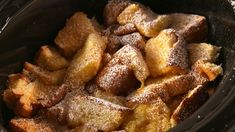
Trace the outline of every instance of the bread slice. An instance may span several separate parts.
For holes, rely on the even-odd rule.
[[[188,70],[188,55],[186,47],[186,43],[183,38],[174,31],[175,30],[170,29],[166,29],[166,30],[161,31],[159,35],[147,41],[145,49],[146,55],[146,64],[147,62],[152,77],[165,76],[165,75],[176,74],[183,74],[187,72]]]
[[[177,76],[174,76],[162,78],[159,80],[155,80],[156,83],[152,83],[144,87],[138,89],[127,97],[129,107],[130,106],[134,106],[137,104],[143,103],[147,103],[160,97],[164,102],[165,102],[169,101],[172,97],[180,95],[186,93],[190,88],[191,90],[191,83],[192,83],[194,79],[193,76],[189,75],[181,75]]]
[[[102,57],[104,53],[104,51],[106,47],[106,41],[98,34],[90,34],[82,50],[78,51],[71,62],[70,66],[68,68],[67,73],[65,76],[65,78],[64,83],[68,85],[69,87],[74,88],[79,87],[83,85],[85,85],[85,83],[91,80],[97,73],[101,65]]]
[[[187,42],[199,42],[203,41],[207,38],[208,28],[206,18],[203,16],[191,14],[177,13],[172,13],[174,14],[170,14],[169,16],[171,20],[169,28],[173,28],[174,29],[180,34],[184,37]]]
[[[70,128],[74,128],[82,124],[85,124],[89,126],[93,126],[100,130],[105,131],[111,131],[117,129],[128,116],[132,112],[130,108],[120,106],[104,100],[90,96],[89,96],[78,94],[71,93],[66,95],[65,99],[58,104],[48,109],[47,116],[48,114],[48,118],[51,118],[56,119],[62,122],[67,122]]]
[[[194,65],[197,61],[201,60],[206,61],[213,63],[215,62],[219,55],[219,54],[221,47],[218,47],[210,44],[204,43],[192,43],[187,45],[187,49],[189,53],[189,61],[191,65]]]
[[[60,70],[68,67],[69,63],[56,49],[50,46],[46,45],[47,46],[42,46],[37,54],[37,55],[35,59],[36,65],[37,65],[43,68],[51,71]]]
[[[172,127],[173,127],[179,123],[183,121],[196,111],[199,107],[200,109],[201,105],[203,105],[208,98],[209,96],[207,92],[203,86],[202,85],[198,85],[197,87],[190,91],[187,95],[182,101],[178,107],[176,108],[171,117],[171,123]]]
[[[55,39],[55,42],[57,46],[58,46],[60,50],[67,58],[71,58],[77,51],[83,47],[89,34],[97,32],[91,21],[87,16],[87,15],[82,12],[76,12],[72,17],[67,20],[65,27],[61,30],[59,32]]]
[[[35,65],[31,64],[27,62],[24,64],[24,68],[23,73],[24,74],[29,77],[29,78],[33,80],[37,79],[41,81],[45,84],[50,85],[60,85],[64,82],[63,81],[66,71],[67,70],[63,69],[55,71],[49,71]]]
[[[106,26],[111,26],[109,25],[117,24],[117,18],[120,13],[132,2],[129,0],[109,0],[104,9],[103,15],[104,19],[104,22]]]
[[[169,17],[166,15],[158,15],[153,12],[148,8],[147,8],[142,5],[138,4],[134,3],[136,4],[131,4],[127,7],[125,9],[117,18],[117,22],[118,20],[119,24],[124,25],[128,23],[133,23],[138,30],[141,34],[147,37],[154,37],[162,30],[168,27],[169,25]]]
[[[132,117],[127,121],[123,124],[123,128],[128,132],[130,131],[131,132],[144,131],[149,132],[164,131],[168,131],[170,128],[170,113],[171,113],[169,109],[163,101],[159,98],[157,98],[157,99],[149,103],[141,104],[137,106],[134,110],[134,113]]]

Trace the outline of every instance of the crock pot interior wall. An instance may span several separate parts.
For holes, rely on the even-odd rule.
[[[233,78],[235,74],[235,16],[233,8],[229,0],[163,0],[144,0],[140,1],[158,13],[180,12],[201,14],[207,17],[209,24],[209,42],[223,47],[219,62],[219,63],[223,63],[224,72],[224,76],[218,80],[218,88],[215,94],[196,112],[192,116],[172,130],[173,131],[198,130],[211,131],[226,127],[220,125],[223,125],[228,121],[229,117],[235,115],[234,108],[231,104],[235,104],[235,78]],[[3,90],[8,74],[13,73],[20,70],[24,61],[32,61],[33,57],[40,46],[47,44],[53,44],[53,39],[60,28],[61,29],[64,25],[66,19],[72,15],[75,11],[80,10],[88,14],[90,17],[95,15],[98,20],[102,23],[102,10],[107,1],[105,0],[47,0],[35,0],[28,3],[27,6],[12,17],[9,23],[0,35],[0,76],[1,90]],[[10,112],[6,109],[4,104],[1,104],[1,110],[0,121],[6,126],[8,121],[11,116]]]

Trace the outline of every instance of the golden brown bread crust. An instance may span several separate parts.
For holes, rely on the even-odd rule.
[[[115,95],[126,95],[138,86],[138,80],[136,79],[132,69],[129,65],[125,64],[123,64],[119,58],[114,58],[99,72],[96,78],[96,84],[101,88],[107,92],[111,93]]]
[[[164,102],[165,102],[169,101],[172,97],[186,93],[190,88],[191,90],[191,83],[192,83],[194,79],[193,76],[189,75],[181,75],[179,76],[167,77],[164,79],[159,80],[161,81],[155,81],[158,83],[153,83],[146,86],[138,89],[133,93],[127,97],[128,103],[128,105],[132,106],[140,103],[144,103],[149,102],[156,99],[160,97]]]
[[[82,48],[89,34],[97,32],[92,24],[92,22],[87,17],[87,15],[81,12],[76,12],[72,17],[67,20],[65,27],[61,30],[59,32],[55,39],[56,46],[57,45],[60,49],[60,50],[66,57],[71,58],[76,52],[78,50]]]
[[[148,8],[144,7],[143,5],[139,4],[135,3],[137,4],[131,4],[127,7],[125,9],[118,17],[117,20],[119,23],[119,24],[124,25],[128,23],[133,23],[138,30],[141,34],[147,37],[154,37],[162,30],[168,27],[169,25],[169,17],[166,15],[158,15],[153,12]]]
[[[159,35],[158,36],[147,41],[145,48],[146,56],[146,63],[147,63],[150,70],[151,76],[154,77],[162,76],[172,74],[183,74],[187,72],[188,70],[188,54],[186,48],[186,43],[184,39],[172,29],[168,29],[161,31]]]
[[[129,0],[109,0],[104,9],[103,15],[104,19],[104,22],[106,26],[109,26],[117,23],[117,18],[120,13],[132,2]]]
[[[189,62],[192,67],[196,62],[200,60],[207,61],[213,63],[216,61],[219,55],[219,54],[221,47],[218,47],[210,44],[204,43],[192,43],[187,45],[187,49],[189,53]]]
[[[171,117],[171,122],[172,126],[174,126],[181,122],[187,118],[197,110],[208,98],[209,97],[208,94],[205,89],[202,85],[198,85],[197,87],[190,91],[173,113]]]
[[[105,39],[98,34],[90,34],[82,50],[78,51],[71,62],[70,66],[68,68],[67,73],[65,76],[65,78],[64,83],[70,87],[71,88],[80,88],[80,87],[85,85],[85,83],[91,80],[97,73],[101,65],[102,58],[104,51],[106,47],[106,43]]]
[[[62,57],[60,53],[54,48],[50,46],[46,45],[44,46],[42,46],[36,56],[35,61],[36,65],[37,65],[43,68],[51,71],[60,70],[68,67],[69,63],[64,57]]]
[[[130,119],[126,121],[123,125],[123,128],[128,132],[149,131],[153,132],[160,131],[166,131],[170,129],[170,111],[169,109],[163,101],[159,98],[157,98],[157,99],[153,101],[148,103],[140,104],[134,109],[134,113],[130,118]]]
[[[206,19],[204,16],[195,15],[191,14],[175,13],[169,15],[171,23],[169,27],[174,29],[180,34],[184,37],[187,42],[198,42],[203,41],[205,40],[207,36],[208,30]]]
[[[82,124],[90,125],[104,131],[111,131],[117,129],[121,124],[128,116],[131,112],[131,109],[114,104],[105,100],[89,96],[87,96],[79,94],[72,94],[72,93],[66,95],[65,99],[58,104],[48,109],[47,115],[49,119],[50,118],[57,119],[62,122],[67,122],[69,126],[69,127],[74,128],[79,125]]]

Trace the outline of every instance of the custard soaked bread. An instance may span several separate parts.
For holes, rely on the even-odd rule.
[[[160,32],[158,36],[153,38],[149,40],[148,41],[145,48],[146,56],[146,61],[147,63],[152,77],[156,77],[161,76],[172,74],[183,74],[187,72],[188,68],[188,55],[186,47],[186,43],[184,39],[184,38],[177,34],[174,30],[170,29],[168,29]]]
[[[212,93],[207,90],[214,91],[211,87],[207,88],[207,84],[214,81],[219,76],[223,74],[223,69],[221,64],[216,64],[221,47],[216,46],[208,43],[203,43],[207,36],[207,23],[205,17],[193,14],[174,13],[172,14],[159,14],[155,13],[149,8],[137,2],[133,2],[128,0],[109,0],[103,11],[104,24],[100,25],[95,18],[89,19],[85,13],[78,11],[72,17],[67,20],[65,27],[60,30],[55,39],[55,46],[51,45],[42,46],[36,55],[35,63],[25,63],[22,73],[9,75],[7,89],[4,91],[3,98],[6,104],[16,115],[10,122],[11,131],[22,131],[29,132],[33,131],[48,132],[60,131],[77,132],[96,132],[100,131],[133,132],[145,131],[150,132],[158,132],[167,131],[183,121],[196,111],[208,98]]]

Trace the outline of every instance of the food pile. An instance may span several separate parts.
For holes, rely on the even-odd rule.
[[[147,7],[139,3],[127,0],[110,0],[105,7],[103,15],[104,19],[104,25],[99,24],[95,19],[89,19],[85,13],[78,11],[72,17],[68,19],[64,28],[60,30],[55,39],[55,45],[46,45],[41,47],[37,54],[33,63],[25,63],[22,73],[13,74],[9,76],[7,88],[4,92],[3,97],[6,104],[16,115],[9,123],[11,131],[26,131],[30,132],[35,131],[49,132],[58,131],[88,131],[92,132],[101,131],[124,131],[128,132],[157,131],[166,131],[183,121],[196,111],[209,97],[213,92],[214,88],[208,87],[207,83],[214,81],[223,71],[221,65],[215,64],[221,48],[207,43],[201,43],[207,39],[207,22],[205,17],[192,14],[175,13],[163,15],[157,14]]]

